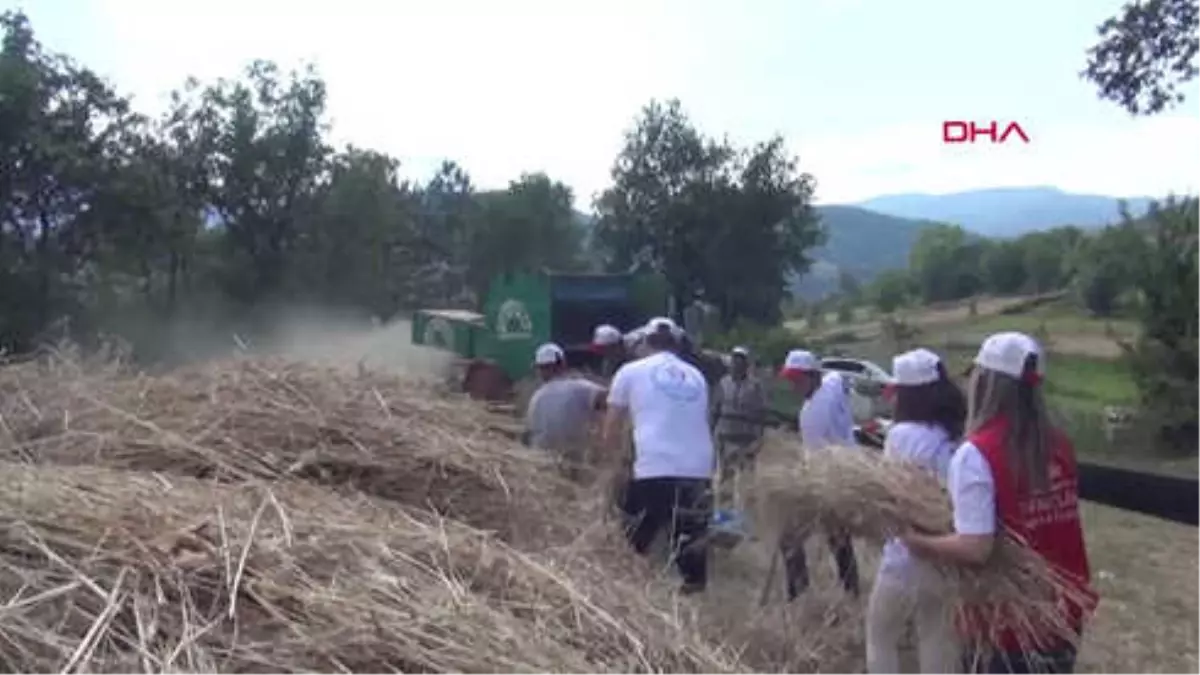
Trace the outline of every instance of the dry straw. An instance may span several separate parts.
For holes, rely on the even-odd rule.
[[[531,453],[513,442],[502,421],[461,396],[450,396],[436,387],[371,372],[352,372],[309,364],[253,359],[236,359],[190,367],[155,376],[119,375],[112,366],[102,369],[82,367],[74,359],[56,357],[0,370],[0,456],[39,463],[98,465],[129,470],[166,472],[229,482],[253,479],[305,478],[332,487],[357,490],[436,512],[512,538],[560,539],[577,535],[572,523],[563,523],[558,503],[580,499],[578,488],[556,477],[551,459]]]
[[[825,529],[844,530],[855,536],[879,542],[910,531],[938,534],[952,532],[952,513],[948,495],[936,478],[920,467],[859,448],[840,447],[803,451],[796,442],[775,434],[767,440],[766,459],[755,475],[755,510],[760,524],[778,536],[803,538],[813,531]],[[937,566],[947,584],[950,611],[971,607],[994,614],[1002,611],[1028,646],[1049,638],[1061,638],[1076,643],[1079,637],[1064,620],[1057,602],[1062,596],[1077,604],[1087,601],[1059,570],[1010,534],[1001,538],[986,564],[979,566],[941,565]]]
[[[835,628],[823,627],[824,599],[760,613],[751,599],[762,574],[754,557],[717,561],[721,581],[709,597],[680,599],[670,567],[632,555],[605,513],[607,495],[595,487],[563,479],[553,460],[510,440],[510,421],[443,389],[373,373],[250,358],[232,359],[146,377],[103,358],[90,363],[57,351],[43,359],[0,367],[0,443],[4,488],[0,497],[0,586],[11,600],[0,620],[0,663],[10,670],[163,671],[500,671],[741,672],[755,670],[847,670],[861,661],[855,621]]]
[[[307,483],[221,485],[181,477],[83,467],[40,467],[0,464],[0,511],[3,515],[0,582],[9,601],[0,621],[0,662],[8,672],[85,671],[332,672],[471,672],[622,671],[732,672],[740,669],[732,655],[707,643],[670,612],[662,590],[644,583],[645,574],[563,552],[528,555],[478,530],[364,496],[340,496]]]

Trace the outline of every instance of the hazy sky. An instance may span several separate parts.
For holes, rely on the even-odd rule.
[[[1196,150],[1200,145],[1200,100],[1194,85],[1187,106],[1154,118],[1134,119],[1095,95],[1094,87],[1078,78],[1098,23],[1118,9],[1122,0],[536,0],[346,0],[305,2],[301,0],[0,0],[0,8],[24,7],[43,43],[72,55],[111,79],[145,112],[161,111],[166,93],[192,74],[203,79],[234,75],[252,58],[273,59],[286,66],[314,61],[328,83],[334,139],[387,151],[401,159],[413,177],[425,178],[443,157],[458,160],[481,187],[500,187],[523,172],[542,170],[572,186],[581,209],[604,187],[624,130],[650,98],[678,97],[701,129],[747,143],[781,132],[805,169],[817,176],[819,201],[832,204],[897,192],[945,192],[992,186],[1054,185],[1067,190],[1126,196],[1196,190]],[[944,146],[940,126],[945,119],[1016,120],[1031,135],[1031,144]]]

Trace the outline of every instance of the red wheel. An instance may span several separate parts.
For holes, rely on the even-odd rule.
[[[474,360],[468,364],[463,381],[463,391],[473,398],[488,401],[503,401],[511,398],[513,394],[513,382],[494,362],[482,360]]]

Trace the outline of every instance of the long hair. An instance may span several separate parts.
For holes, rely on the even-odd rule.
[[[1003,373],[979,367],[972,369],[969,390],[967,432],[974,432],[1000,414],[1008,420],[1008,433],[1005,442],[1005,453],[1010,472],[1032,491],[1040,491],[1049,488],[1049,470],[1052,452],[1053,428],[1040,386],[1030,383],[1027,378],[1018,379]],[[1036,356],[1030,356],[1025,365],[1026,374],[1036,372]]]
[[[963,436],[967,412],[967,403],[965,394],[947,375],[943,367],[938,364],[939,379],[931,383],[914,386],[896,386],[893,419],[897,422],[912,422],[941,427],[952,441],[959,439]]]

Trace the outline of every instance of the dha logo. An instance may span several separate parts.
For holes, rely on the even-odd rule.
[[[527,339],[532,337],[532,325],[531,318],[524,304],[514,299],[510,299],[503,302],[500,306],[496,316],[495,327],[495,334],[498,339],[503,341],[512,340]]]
[[[425,328],[424,337],[424,343],[429,346],[436,347],[447,348],[451,346],[453,339],[453,334],[450,324],[444,319],[439,317],[435,317],[430,319]]]

